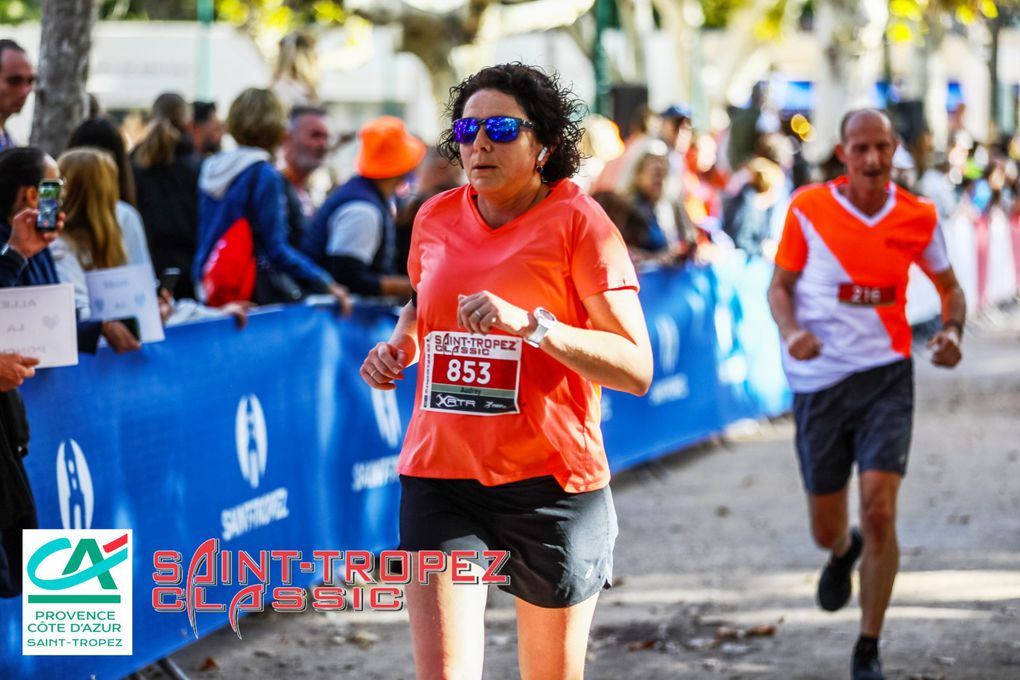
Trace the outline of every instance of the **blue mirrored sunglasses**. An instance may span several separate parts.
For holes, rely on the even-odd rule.
[[[518,138],[521,127],[535,130],[535,125],[529,121],[520,118],[507,116],[493,116],[485,119],[471,118],[461,118],[453,122],[453,132],[456,142],[460,144],[469,144],[474,142],[480,129],[484,126],[487,137],[492,141],[498,143],[512,142]]]

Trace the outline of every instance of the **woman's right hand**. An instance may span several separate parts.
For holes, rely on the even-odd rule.
[[[395,389],[394,380],[404,379],[403,369],[408,365],[410,359],[407,352],[388,342],[379,342],[368,354],[364,361],[360,370],[360,375],[367,384],[374,389],[387,390]]]
[[[57,238],[64,226],[65,216],[64,212],[59,213],[56,229],[52,231],[41,231],[37,229],[38,209],[26,208],[16,214],[12,220],[11,229],[8,245],[22,255],[25,259],[29,259],[46,248],[53,241]]]
[[[343,316],[348,317],[352,313],[353,307],[353,303],[349,291],[346,287],[334,282],[328,285],[328,291],[336,300]]]

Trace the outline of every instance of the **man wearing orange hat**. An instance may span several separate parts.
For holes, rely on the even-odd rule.
[[[357,174],[331,194],[309,223],[301,248],[305,253],[328,271],[339,282],[356,294],[372,296],[411,296],[412,288],[407,277],[396,274],[396,235],[392,198],[405,177],[419,166],[426,153],[426,144],[407,132],[404,122],[393,116],[385,116],[366,123],[359,132],[361,144],[356,163]]]

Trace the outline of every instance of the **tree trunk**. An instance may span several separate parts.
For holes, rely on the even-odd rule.
[[[97,7],[93,0],[45,0],[42,6],[41,39],[31,143],[55,157],[64,150],[71,133],[86,116],[88,109],[86,86],[91,38]]]
[[[1000,100],[999,69],[1000,41],[1001,29],[1003,25],[1001,14],[989,20],[989,31],[991,35],[991,42],[989,52],[989,75],[990,87],[988,132],[987,141],[994,144],[998,139],[1001,119],[1000,108],[1001,104]]]
[[[464,0],[456,7],[444,13],[421,11],[405,0],[396,0],[384,6],[367,0],[347,0],[346,8],[377,25],[398,24],[403,28],[399,50],[413,54],[421,60],[429,72],[440,115],[448,100],[450,88],[458,83],[463,75],[474,72],[488,64],[482,57],[484,48],[509,35],[555,28],[571,25],[592,8],[595,0],[532,0],[512,5],[502,5],[495,0]]]
[[[694,42],[693,29],[688,22],[683,11],[684,0],[653,0],[653,5],[658,12],[662,23],[662,27],[669,37],[673,47],[673,67],[675,71],[674,88],[672,92],[667,93],[667,101],[689,103],[693,92],[693,86],[690,68],[693,59],[692,52]],[[659,65],[663,68],[669,68],[669,63]]]
[[[930,9],[925,12],[924,20],[928,30],[923,44],[921,57],[918,61],[919,68],[916,75],[923,84],[923,92],[925,116],[936,150],[943,151],[947,149],[948,131],[947,96],[948,80],[945,64],[941,53],[945,34],[945,29],[941,12]]]
[[[812,119],[816,137],[805,146],[805,155],[810,162],[821,163],[830,157],[839,138],[839,124],[846,111],[870,106],[872,82],[878,71],[878,64],[868,59],[881,58],[881,43],[888,18],[888,6],[885,0],[863,0],[859,2],[848,0],[832,0],[818,5],[816,32],[823,44],[825,57],[821,76],[816,85],[816,106]]]

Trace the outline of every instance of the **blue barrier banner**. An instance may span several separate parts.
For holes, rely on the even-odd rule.
[[[396,461],[413,406],[416,370],[412,367],[396,391],[372,391],[357,374],[367,351],[391,334],[397,310],[379,305],[361,305],[345,320],[324,307],[296,306],[256,310],[244,331],[225,319],[169,328],[166,341],[122,357],[105,350],[73,367],[40,371],[23,389],[32,429],[31,451],[25,462],[36,498],[41,528],[133,529],[134,632],[132,656],[21,656],[22,600],[0,600],[0,677],[122,677],[190,643],[195,635],[187,612],[157,612],[152,608],[154,551],[178,551],[185,575],[202,541],[216,538],[222,551],[238,551],[299,550],[307,560],[314,550],[380,550],[396,547],[399,494]],[[641,295],[655,354],[655,378],[648,395],[640,398],[607,390],[603,395],[604,432],[611,467],[617,471],[715,435],[735,419],[780,413],[791,400],[779,364],[779,343],[764,297],[771,268],[764,263],[736,261],[714,266],[656,270],[643,274]],[[194,615],[199,636],[229,624],[225,610]],[[209,588],[207,602],[226,605],[240,590],[234,563],[235,584]],[[306,570],[296,569],[291,583],[301,587],[322,582],[321,561]],[[280,585],[278,563],[272,562],[267,586]]]
[[[650,334],[654,356],[654,378],[648,394],[644,398],[607,390],[603,392],[603,430],[611,467],[615,472],[704,439],[722,429],[718,400],[719,387],[715,357],[715,294],[713,277],[709,269],[689,267],[682,270],[662,269],[642,273],[640,296]]]

